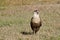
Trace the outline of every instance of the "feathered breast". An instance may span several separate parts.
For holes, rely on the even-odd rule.
[[[34,23],[39,23],[40,22],[40,18],[34,18],[32,17],[31,21]]]
[[[32,16],[30,24],[33,31],[35,30],[37,32],[42,25],[42,22],[39,20],[36,21],[36,19],[35,21],[33,17]]]

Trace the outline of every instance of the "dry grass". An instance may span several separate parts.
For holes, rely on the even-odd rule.
[[[60,0],[0,0],[0,6],[6,6],[19,5],[28,5],[41,4],[60,4]]]
[[[0,9],[1,10],[0,13],[0,40],[60,40],[60,4],[53,4],[55,5],[49,4],[51,5],[31,5],[17,6],[10,6],[5,8],[7,9],[2,10]],[[38,9],[40,14],[41,19],[42,17],[42,22],[43,24],[39,31],[36,35],[30,35],[29,33],[33,31],[31,30],[30,25],[30,18],[32,17],[33,13],[34,8],[35,9]],[[28,34],[23,34],[20,32],[25,32]]]
[[[31,0],[23,1],[23,5],[21,7],[22,2],[21,1],[23,0],[17,0],[19,1],[15,0],[10,0],[12,1],[8,0],[0,0],[0,40],[60,40],[60,4],[51,4],[50,5],[51,1],[54,3],[60,3],[59,0],[42,0],[43,1],[35,0]],[[40,14],[40,16],[42,19],[42,24],[43,24],[39,31],[36,35],[32,35],[30,34],[32,31],[30,27],[30,18],[31,18],[33,14],[33,10],[36,9],[38,9]],[[23,32],[27,33],[25,34],[21,33]],[[27,4],[32,4],[30,5],[25,5]],[[49,4],[47,3],[50,2]],[[48,4],[45,4],[46,3]],[[8,6],[9,5],[11,6]],[[13,6],[14,5],[16,6]]]

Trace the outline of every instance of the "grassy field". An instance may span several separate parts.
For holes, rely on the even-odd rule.
[[[20,5],[28,5],[41,4],[60,4],[60,0],[0,0],[0,6],[7,6]]]
[[[39,3],[35,5],[35,4],[34,5],[26,5],[24,4],[24,5],[20,6],[20,4],[17,3],[15,6],[13,3],[10,3],[8,2],[9,4],[13,4],[13,5],[8,6],[8,4],[5,4],[5,1],[4,0],[0,0],[0,40],[60,40],[60,4],[44,4],[43,5]],[[36,35],[29,34],[32,32],[31,27],[30,27],[30,20],[33,15],[33,11],[34,11],[34,9],[38,9],[39,10],[39,13],[42,20],[42,23],[43,24],[38,32]],[[26,34],[23,34],[22,32],[25,32]],[[12,1],[13,2],[13,1]],[[4,4],[3,3],[4,3]],[[29,3],[28,3],[29,4]]]

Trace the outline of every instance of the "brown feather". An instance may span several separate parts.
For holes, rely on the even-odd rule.
[[[32,16],[30,24],[33,31],[34,32],[35,30],[35,33],[39,30],[42,25],[41,19],[38,23],[33,22],[33,18],[34,19]]]

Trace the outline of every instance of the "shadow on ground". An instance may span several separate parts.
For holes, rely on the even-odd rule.
[[[21,32],[21,34],[26,35],[32,35],[34,33],[32,32]]]

